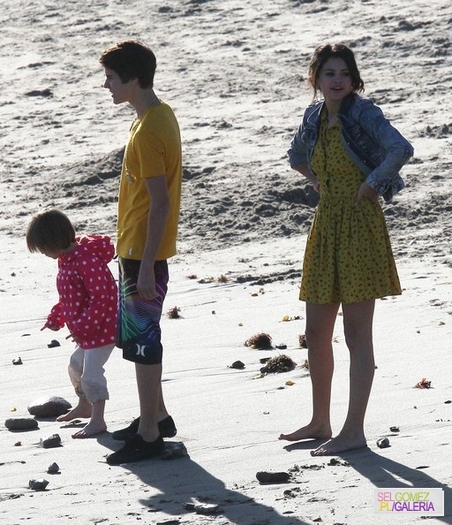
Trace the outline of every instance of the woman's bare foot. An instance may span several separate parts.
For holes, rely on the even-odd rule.
[[[104,432],[108,429],[107,428],[105,421],[90,421],[85,427],[72,435],[72,438],[76,439],[80,439],[89,438]]]
[[[311,456],[327,456],[336,455],[343,452],[354,450],[367,447],[367,443],[365,438],[363,435],[358,437],[350,438],[350,436],[342,436],[339,434],[338,436],[329,440],[311,452]]]
[[[78,418],[90,418],[92,415],[92,405],[88,404],[90,405],[85,406],[85,405],[81,406],[79,405],[65,414],[59,416],[55,419],[60,422],[68,422]]]
[[[295,441],[300,441],[304,439],[329,439],[332,435],[332,431],[330,425],[318,426],[311,423],[289,434],[281,434],[278,439],[280,440]]]

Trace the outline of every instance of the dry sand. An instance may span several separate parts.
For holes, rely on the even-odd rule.
[[[23,233],[31,215],[49,204],[62,208],[74,219],[77,229],[114,235],[116,194],[121,151],[133,113],[129,106],[113,107],[97,60],[102,49],[123,38],[141,38],[154,48],[158,61],[156,92],[174,107],[181,125],[184,148],[184,181],[179,253],[171,263],[172,284],[165,307],[180,307],[180,319],[163,318],[165,348],[164,385],[167,402],[179,430],[176,439],[186,445],[189,458],[109,467],[103,457],[118,446],[108,432],[90,440],[72,440],[73,427],[50,420],[39,421],[39,431],[14,433],[0,427],[0,521],[6,525],[62,523],[267,525],[421,523],[421,516],[380,516],[372,508],[375,487],[444,488],[446,517],[431,518],[434,523],[452,523],[451,470],[451,368],[448,357],[452,329],[451,208],[452,122],[451,1],[302,1],[232,0],[95,2],[31,2],[6,0],[1,8],[0,63],[2,73],[1,132],[0,257],[1,418],[25,417],[29,403],[41,396],[58,395],[76,403],[65,371],[72,347],[65,334],[38,331],[55,299],[55,262],[26,252]],[[314,212],[315,197],[309,187],[288,166],[285,152],[311,96],[305,83],[307,61],[315,45],[326,40],[353,44],[366,84],[366,95],[374,99],[415,146],[415,157],[403,171],[408,187],[385,209],[404,292],[402,296],[378,301],[375,328],[377,370],[366,423],[369,448],[334,458],[312,458],[308,452],[316,443],[288,444],[277,440],[278,433],[291,431],[307,421],[310,414],[310,382],[298,336],[304,332],[304,310],[297,298],[305,236]],[[111,397],[105,412],[110,431],[120,428],[138,414],[133,367],[122,360],[118,350],[106,365]],[[336,329],[333,422],[336,433],[344,420],[347,403],[348,359],[339,316]],[[298,365],[292,372],[259,377],[261,357],[288,354]],[[274,345],[285,343],[288,349],[261,351],[248,348],[243,342],[260,331],[271,334]],[[292,472],[290,484],[260,485],[255,476],[261,470]],[[196,500],[218,504],[222,510],[214,517],[186,511],[184,503]],[[64,446],[52,450],[39,447],[40,438],[59,433]],[[46,492],[29,490],[27,481],[42,477],[50,480]],[[51,476],[44,471],[55,460],[62,473]],[[380,450],[375,442],[388,436],[391,447]],[[429,389],[413,388],[424,377],[432,383]],[[228,368],[237,359],[246,364],[243,370]],[[46,348],[55,336],[63,346]],[[24,365],[11,364],[19,356]]]

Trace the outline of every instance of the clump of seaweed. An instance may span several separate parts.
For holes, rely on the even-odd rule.
[[[174,307],[169,310],[168,309],[167,316],[171,319],[176,319],[180,318],[180,308],[176,306],[177,307]]]
[[[424,389],[428,389],[431,388],[431,381],[429,381],[425,378],[421,378],[423,379],[417,383],[414,388]]]
[[[266,333],[258,333],[245,341],[245,346],[252,347],[250,348],[256,349],[263,350],[272,348],[272,339],[270,335]]]
[[[265,366],[261,368],[260,372],[263,374],[274,373],[279,373],[291,371],[295,368],[296,364],[289,356],[283,354],[269,359]]]

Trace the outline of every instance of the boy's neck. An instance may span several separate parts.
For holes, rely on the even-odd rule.
[[[146,112],[150,107],[154,107],[160,105],[161,103],[159,99],[155,93],[153,89],[147,89],[142,91],[137,99],[134,104],[134,107],[136,111],[138,119],[141,119]]]

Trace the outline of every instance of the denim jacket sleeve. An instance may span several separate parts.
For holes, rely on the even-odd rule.
[[[371,101],[360,97],[356,97],[343,126],[343,137],[349,148],[349,152],[357,165],[361,168],[366,175],[366,183],[388,201],[405,186],[399,174],[400,169],[404,166],[413,155],[414,151],[412,146],[386,118],[380,108]]]
[[[292,170],[301,165],[309,165],[312,154],[318,135],[318,127],[320,114],[323,104],[317,103],[307,107],[304,113],[302,122],[292,140],[288,152],[289,162]]]
[[[348,97],[343,101],[339,115],[343,144],[347,152],[358,167],[365,174],[367,184],[388,201],[405,186],[399,174],[400,169],[413,156],[413,147],[391,124],[384,116],[380,108],[371,101],[355,94]],[[291,142],[288,152],[289,161],[292,168],[302,165],[310,165],[312,155],[318,136],[318,129],[323,102],[317,102],[305,109],[302,122]]]

